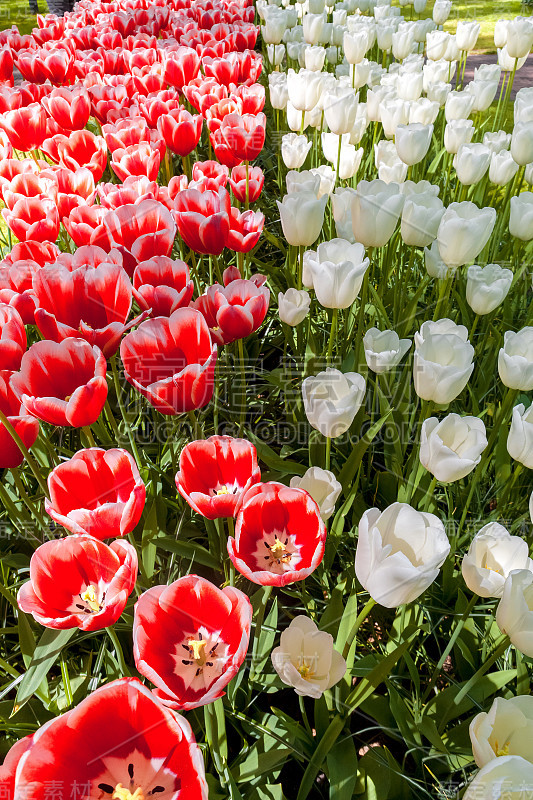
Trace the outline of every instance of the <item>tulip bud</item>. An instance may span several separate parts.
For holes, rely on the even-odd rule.
[[[529,122],[533,121],[533,87],[524,87],[517,92],[513,106],[514,114],[514,122]]]
[[[276,200],[280,214],[283,233],[288,243],[294,246],[311,246],[319,236],[322,228],[327,197],[326,195],[319,199],[312,193],[298,193],[293,195],[285,195],[281,202]]]
[[[311,169],[311,173],[317,177],[319,181],[319,185],[317,191],[317,197],[320,198],[324,195],[330,195],[333,191],[335,187],[336,174],[334,170],[327,165],[322,165],[319,167]],[[341,163],[342,161],[342,152],[341,150]]]
[[[444,212],[444,206],[440,199],[429,193],[407,195],[402,215],[401,226],[401,235],[405,244],[417,247],[427,247],[435,240],[440,222]]]
[[[473,361],[474,349],[468,340],[468,330],[463,326],[459,326],[447,318],[436,321],[427,321],[423,323],[419,332],[415,333],[415,347],[413,373],[416,394],[424,400],[431,400],[440,405],[448,404],[459,395],[466,385],[474,368]]]
[[[533,570],[533,562],[529,557],[529,550],[527,542],[519,536],[511,536],[506,528],[496,522],[492,522],[484,526],[476,535],[462,561],[462,573],[467,587],[473,592],[483,597],[502,597],[505,581],[512,571],[524,569]]]
[[[424,125],[417,123],[406,125],[398,125],[395,131],[395,144],[398,155],[405,164],[411,166],[418,163],[424,159],[428,152],[432,137],[433,131],[433,125]]]
[[[484,267],[473,265],[468,268],[467,277],[466,298],[469,305],[476,314],[484,315],[492,312],[503,302],[511,287],[514,275],[510,269],[502,269],[498,264],[489,264]]]
[[[511,140],[511,153],[516,163],[522,166],[525,166],[533,161],[533,121],[531,122],[518,122],[514,127]]]
[[[480,32],[481,27],[480,24],[474,21],[467,21],[459,20],[457,24],[456,39],[458,48],[462,51],[470,51],[474,49]]]
[[[320,73],[316,73],[308,70],[302,69],[297,74],[294,70],[289,69],[287,75],[287,84],[289,99],[293,106],[300,111],[311,111],[319,100],[321,88],[321,82]]]
[[[302,477],[294,476],[290,481],[290,487],[303,489],[308,492],[319,507],[321,517],[324,522],[328,520],[333,514],[335,509],[335,504],[342,490],[342,485],[336,480],[335,476],[332,472],[316,467],[311,467],[306,471]]]
[[[286,176],[287,194],[294,194],[299,192],[312,193],[318,197],[318,193],[321,179],[308,169],[300,172],[291,169]]]
[[[529,695],[519,695],[508,699],[497,696],[488,712],[482,712],[476,715],[470,724],[469,731],[474,758],[477,766],[481,768],[492,762],[498,763],[502,761],[502,756],[521,756],[521,760],[533,761],[533,753],[531,747],[531,732],[533,732],[533,697]],[[506,790],[509,783],[505,783]]]
[[[417,101],[412,103],[409,112],[409,125],[416,124],[420,124],[424,126],[433,128],[433,124],[438,116],[439,110],[439,103],[433,101],[427,98],[421,98]]]
[[[437,61],[443,59],[446,53],[448,43],[448,39],[450,34],[441,30],[437,30],[428,34],[426,42],[426,49],[428,60]]]
[[[364,257],[364,247],[360,243],[352,244],[346,240],[338,238],[319,244],[315,257],[309,258],[307,265],[312,274],[312,284],[319,302],[325,308],[347,308],[352,305],[358,295],[361,288],[365,273],[369,266],[369,259]]]
[[[437,238],[440,253],[443,260],[449,267],[456,268],[474,260],[484,248],[493,231],[496,220],[496,210],[489,207],[479,209],[473,202],[464,202],[460,203],[452,203],[445,212],[441,220],[438,231]]]
[[[497,49],[502,48],[506,45],[507,41],[507,27],[510,21],[506,19],[500,19],[496,21],[494,29],[494,42]]]
[[[281,321],[293,327],[299,325],[305,318],[310,310],[311,298],[308,292],[304,290],[298,290],[294,288],[290,288],[284,293],[278,293],[278,310]]]
[[[343,373],[336,369],[328,368],[314,376],[307,377],[302,384],[302,392],[305,412],[310,425],[325,436],[331,438],[335,438],[345,433],[351,425],[364,400],[366,388],[366,382],[360,374],[351,372]]]
[[[353,233],[351,208],[353,200],[356,196],[356,191],[349,187],[339,187],[332,193],[331,198],[333,209],[333,215],[337,236],[351,242],[355,242],[355,238]]]
[[[389,330],[381,331],[377,328],[370,328],[363,337],[363,343],[366,361],[369,368],[377,374],[381,374],[391,370],[398,365],[411,346],[412,342],[408,339],[399,339],[398,335],[395,331]]]
[[[468,143],[472,140],[474,132],[474,128],[472,120],[453,120],[447,123],[445,127],[444,138],[444,146],[448,153],[452,154],[456,154],[462,145]]]
[[[451,91],[447,98],[445,105],[445,117],[447,123],[455,120],[468,118],[473,109],[475,100],[474,95],[465,91]]]
[[[499,350],[498,363],[498,369],[501,381],[509,388],[524,391],[531,391],[533,387],[533,327],[524,327],[516,333],[508,330],[504,335],[504,346]]]
[[[513,70],[518,71],[524,64],[527,58],[527,55],[522,58],[518,59],[511,57],[506,46],[497,50],[498,58],[498,64],[503,72],[512,72]]]
[[[358,529],[358,539],[355,560],[355,571],[359,581],[375,601],[388,608],[394,608],[405,603],[410,603],[422,594],[438,576],[439,570],[449,553],[450,545],[442,522],[433,514],[418,512],[408,504],[395,502],[382,512],[375,508],[365,511],[360,521]]]
[[[405,198],[399,191],[399,186],[395,183],[386,184],[380,180],[369,181],[359,181],[351,207],[353,232],[356,240],[360,242],[366,247],[382,247],[388,242],[394,231],[403,208]]]
[[[451,10],[452,4],[451,0],[436,0],[433,9],[433,21],[438,25],[444,25],[448,18]]]
[[[479,418],[471,416],[461,417],[453,412],[440,421],[434,416],[424,421],[421,431],[420,454],[420,463],[442,483],[449,483],[461,479],[471,472],[481,460],[481,454],[487,445],[485,425]]]
[[[516,18],[507,24],[507,37],[506,46],[510,57],[516,59],[527,57],[533,44],[533,27],[528,19],[520,18]]]
[[[392,100],[387,98],[381,103],[380,110],[380,116],[385,136],[389,139],[393,138],[398,125],[407,125],[409,120],[409,102],[399,99]]]
[[[502,597],[496,611],[496,621],[501,631],[509,637],[511,642],[520,652],[529,657],[533,657],[533,572],[528,569],[513,570],[506,579],[504,586]]]
[[[303,165],[310,150],[312,145],[312,141],[308,140],[305,135],[298,135],[295,133],[283,134],[281,148],[282,152],[282,156],[285,166],[289,169],[298,169]]]
[[[346,90],[342,87],[337,86],[328,94],[327,101],[324,105],[324,112],[326,121],[331,131],[335,134],[340,135],[345,134],[350,132],[354,124],[356,116],[358,100],[358,95],[351,89]]]
[[[453,161],[456,171],[458,179],[463,185],[469,186],[478,183],[488,170],[491,158],[491,152],[486,146],[480,143],[462,144],[459,149]]]
[[[320,46],[310,46],[304,50],[304,59],[305,69],[316,72],[320,72],[323,68],[326,56],[326,50]]]
[[[489,170],[489,180],[496,185],[503,186],[507,185],[518,172],[519,167],[514,160],[510,152],[506,150],[502,150],[499,152],[492,152],[491,160]]]
[[[511,198],[510,205],[510,210],[509,231],[511,235],[523,241],[530,241],[533,237],[533,193],[527,191]]]
[[[399,157],[394,143],[386,140],[381,140],[375,147],[375,162],[378,169],[378,178],[387,184],[392,183],[402,184],[407,175],[407,166]]]
[[[282,110],[286,108],[287,104],[288,96],[287,81],[286,74],[281,72],[271,72],[268,77],[269,83],[270,101],[273,108]]]
[[[360,63],[364,58],[368,48],[368,33],[364,30],[349,33],[348,31],[344,33],[343,44],[345,56],[349,64],[355,65]]]

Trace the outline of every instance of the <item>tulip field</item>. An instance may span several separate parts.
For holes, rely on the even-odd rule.
[[[489,32],[498,60],[468,69],[482,26],[451,0],[80,0],[65,16],[40,15],[30,34],[13,26],[0,36],[0,800],[474,800],[533,799],[533,561],[530,550],[533,525],[533,82],[517,90],[518,76],[529,75],[533,28],[530,4],[502,3]]]

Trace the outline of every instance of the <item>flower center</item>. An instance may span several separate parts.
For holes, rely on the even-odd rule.
[[[190,639],[188,642],[188,646],[190,650],[192,658],[196,663],[199,667],[203,667],[206,663],[206,659],[205,648],[207,644],[207,640],[197,639]]]
[[[503,747],[500,747],[497,741],[496,740],[494,750],[497,757],[505,756],[509,755],[509,746],[510,748],[509,742],[506,742]]]
[[[291,558],[291,554],[288,550],[285,543],[284,543],[276,536],[274,543],[271,545],[266,545],[270,551],[271,556],[272,560],[276,561],[278,564],[283,563],[288,563]]]
[[[95,587],[93,585],[89,585],[83,594],[80,595],[81,599],[88,605],[91,611],[95,612],[100,610],[100,603],[99,603]],[[140,800],[137,796],[134,800]]]
[[[218,495],[226,495],[230,494],[230,491],[227,486],[223,486],[223,487],[217,490],[216,493]]]
[[[297,669],[297,670],[302,677],[307,680],[309,678],[314,674],[311,668],[308,664],[304,663],[302,663]]]
[[[116,787],[112,796],[112,800],[145,800],[143,791],[141,787],[139,787],[132,793],[124,787],[119,782]]]

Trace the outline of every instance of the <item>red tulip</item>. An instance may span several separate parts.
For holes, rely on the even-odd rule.
[[[36,55],[36,49],[22,51],[18,53],[16,61],[17,68],[25,79],[29,81],[41,84],[45,82],[48,78],[48,74],[44,64]]]
[[[301,489],[293,489],[276,482],[253,485],[243,497],[237,514],[235,536],[228,539],[228,553],[236,569],[251,581],[261,585],[283,586],[304,579],[314,571],[323,558],[326,536],[326,530],[317,505],[308,493]]]
[[[101,205],[108,209],[114,210],[123,205],[131,205],[147,199],[152,200],[158,200],[166,205],[166,187],[160,187],[155,181],[151,181],[145,176],[133,176],[127,176],[122,184],[102,183],[98,184],[98,191]]]
[[[237,87],[232,91],[232,96],[237,97],[242,101],[243,113],[256,115],[263,110],[265,103],[265,89],[261,84],[255,83],[249,86],[244,84]]]
[[[220,255],[227,243],[229,234],[231,205],[229,194],[225,189],[221,189],[217,192],[209,191],[201,192],[196,189],[186,189],[177,195],[175,201],[175,213],[178,230],[181,237],[189,247],[199,253],[205,254]]]
[[[60,255],[60,251],[56,244],[51,242],[42,242],[31,240],[18,243],[14,245],[11,251],[2,263],[7,263],[14,264],[20,260],[31,260],[37,263],[40,267],[48,263],[53,263]]]
[[[223,119],[227,115],[234,113],[240,116],[242,113],[242,103],[240,99],[232,96],[221,100],[215,104],[211,105],[205,112],[208,130],[213,133],[221,127]]]
[[[20,367],[20,363],[27,346],[27,342],[26,333],[23,321],[19,314],[13,306],[4,303],[0,303],[0,370],[16,370]]]
[[[54,89],[47,97],[43,98],[43,106],[47,112],[61,128],[69,130],[82,130],[88,122],[91,110],[91,103],[87,90],[80,86],[70,89],[62,87]]]
[[[223,139],[236,158],[245,161],[253,161],[260,153],[264,145],[266,128],[266,117],[262,112],[256,115],[248,114],[239,115],[234,113],[226,115],[222,120],[221,131]]]
[[[225,139],[221,128],[217,128],[213,133],[209,132],[209,139],[216,157],[219,161],[230,169],[241,164],[243,160],[236,156],[233,150],[228,145]]]
[[[153,92],[162,91],[166,89],[167,83],[163,76],[163,66],[159,63],[152,65],[147,65],[141,68],[133,67],[132,72],[133,78],[133,82],[136,92],[141,96],[146,96]]]
[[[203,407],[211,400],[214,387],[214,371],[218,347],[212,341],[207,324],[199,312],[189,308],[179,308],[168,318],[160,317],[144,322],[134,331],[126,335],[121,344],[120,352],[128,382],[147,398],[152,405],[163,414],[172,415]]]
[[[195,301],[194,306],[203,313],[216,341],[222,344],[228,344],[239,339],[246,337],[259,328],[265,318],[269,305],[270,291],[264,286],[259,286],[251,280],[238,279],[232,281],[226,286],[215,284],[209,287],[205,295]]]
[[[182,717],[166,709],[137,678],[123,678],[106,684],[89,694],[77,707],[49,721],[32,736],[19,741],[11,748],[0,771],[0,783],[13,789],[12,797],[34,800],[45,798],[51,786],[66,799],[72,796],[73,800],[86,800],[90,798],[150,798],[160,796],[166,800],[207,800],[207,787],[202,756],[188,722]]]
[[[140,520],[146,498],[146,490],[133,457],[125,450],[117,448],[106,450],[96,447],[91,447],[86,450],[80,450],[53,470],[48,477],[48,486],[51,500],[45,499],[45,508],[54,521],[72,533],[87,534],[101,541],[115,536],[125,536],[132,531]]]
[[[17,65],[25,77],[38,83],[42,83],[48,80],[55,85],[59,85],[70,82],[74,77],[73,72],[74,58],[72,52],[60,46],[56,43],[52,50],[42,48],[35,52],[29,53],[33,69],[25,72],[23,63],[24,57],[21,53],[17,61]],[[43,81],[32,77],[32,72],[34,72],[37,66],[40,72],[44,77]]]
[[[44,338],[58,342],[70,337],[78,337],[99,348],[107,358],[111,357],[119,347],[120,340],[125,332],[140,321],[139,317],[126,324],[131,309],[132,297],[131,282],[122,266],[111,263],[102,263],[97,268],[82,266],[71,271],[60,264],[43,268],[36,273],[33,280],[33,287],[38,303],[35,315],[35,323]]]
[[[156,586],[143,593],[135,605],[133,634],[135,663],[139,672],[155,684],[154,695],[165,705],[174,709],[192,709],[207,704],[224,695],[223,690],[238,671],[244,660],[248,648],[252,615],[251,603],[244,593],[233,587],[227,587],[221,590],[205,579],[194,575],[187,575],[168,585]]]
[[[224,98],[230,96],[227,87],[222,85],[214,78],[209,78],[201,76],[183,86],[183,93],[190,104],[198,111],[203,114],[213,104]]]
[[[46,116],[45,112],[38,103],[32,103],[28,106],[3,113],[0,117],[0,129],[4,130],[12,146],[17,150],[27,152],[40,147],[45,137],[46,123]]]
[[[75,535],[64,539],[47,541],[36,549],[30,560],[30,580],[21,587],[18,593],[18,606],[26,613],[32,614],[36,621],[46,627],[56,629],[79,628],[85,631],[99,630],[114,624],[122,614],[137,579],[137,553],[132,545],[124,541],[115,541],[109,546],[88,535]]]
[[[91,267],[96,268],[103,264],[108,264],[122,266],[122,255],[117,249],[111,249],[108,253],[100,247],[93,245],[86,245],[77,248],[74,253],[60,253],[54,261],[54,265],[61,265],[67,268],[69,273],[82,267]]]
[[[11,143],[10,143],[6,133],[2,130],[0,130],[0,161],[5,161],[13,158],[13,149]]]
[[[142,176],[146,177],[151,181],[155,181],[158,175],[161,157],[159,151],[155,149],[147,142],[141,142],[122,149],[116,149],[113,153],[110,165],[117,176],[120,180],[124,180],[128,177],[135,176]]]
[[[264,182],[264,175],[261,169],[257,166],[253,167],[249,165],[241,165],[233,168],[229,180],[232,192],[236,199],[240,202],[246,202],[246,172],[248,169],[248,200],[251,204],[258,200],[263,188]]]
[[[41,195],[36,197],[21,197],[14,205],[12,210],[4,209],[2,215],[10,229],[21,242],[28,239],[54,242],[58,236],[60,223],[57,206],[54,201]]]
[[[264,226],[265,218],[263,212],[256,212],[249,210],[240,213],[238,209],[232,207],[230,221],[230,231],[228,239],[228,247],[237,252],[246,253],[253,249],[257,244]]]
[[[143,116],[137,116],[120,119],[114,124],[103,125],[102,129],[107,145],[112,154],[116,149],[123,149],[143,142],[151,144],[154,149],[158,149],[163,157],[165,150],[165,146],[156,131],[151,131]]]
[[[68,138],[59,142],[57,149],[61,165],[74,171],[82,167],[89,169],[93,175],[95,182],[100,180],[107,165],[107,147],[104,138],[100,136],[96,136],[87,130],[72,132]]]
[[[199,72],[200,68],[200,59],[194,49],[187,47],[178,47],[177,49],[166,54],[163,61],[164,71],[163,73],[166,83],[178,89],[182,89],[184,85],[195,79]]]
[[[59,166],[51,166],[47,170],[43,170],[40,174],[41,177],[53,176],[57,184],[57,206],[60,219],[69,216],[72,209],[81,205],[92,205],[96,194],[94,178],[90,170],[86,168],[82,167],[78,169],[74,172]]]
[[[225,166],[215,161],[211,161],[198,162],[194,163],[192,169],[192,180],[198,184],[202,184],[203,188],[209,190],[217,192],[221,188],[226,188],[229,175],[229,169]],[[199,186],[191,187],[192,188],[199,188]]]
[[[0,81],[10,81],[12,86],[13,76],[13,56],[9,47],[3,47],[0,51]]]
[[[0,191],[2,191],[5,186],[12,181],[14,177],[20,174],[27,173],[38,174],[39,168],[33,159],[23,159],[19,160],[15,158],[10,158],[0,162]]]
[[[131,278],[137,264],[155,255],[169,255],[172,249],[176,231],[176,225],[170,211],[160,202],[148,199],[131,205],[124,205],[106,214],[104,222],[110,246],[116,246],[121,252],[124,259],[124,266]]]
[[[173,260],[165,256],[157,256],[138,264],[133,275],[133,292],[141,310],[151,310],[151,316],[170,316],[176,309],[188,306],[191,300],[193,292],[193,283],[190,279],[188,265],[180,260]]]
[[[128,92],[125,86],[95,85],[88,88],[89,94],[91,99],[92,113],[98,120],[102,124],[109,122],[111,113],[120,111],[129,104],[129,99]]]
[[[0,409],[6,416],[27,449],[31,448],[39,434],[39,423],[35,418],[29,415],[10,385],[10,379],[13,373],[7,370],[0,370]],[[18,467],[25,458],[7,428],[0,422],[0,469]]]
[[[180,454],[180,469],[176,476],[176,485],[179,492],[193,509],[208,519],[234,516],[241,497],[250,486],[260,481],[261,476],[255,447],[247,440],[215,435],[205,440],[194,441],[186,445]]]
[[[150,128],[155,129],[157,126],[157,122],[160,116],[164,114],[169,114],[171,110],[180,109],[180,99],[178,93],[173,90],[166,90],[168,91],[158,92],[153,95],[149,95],[145,98],[139,98],[139,108],[142,115],[148,124]]]
[[[107,211],[104,207],[95,205],[91,206],[83,205],[79,205],[71,210],[68,217],[64,217],[62,221],[69,235],[72,239],[77,247],[95,244],[102,246],[106,245],[109,239],[107,230],[104,226],[104,221],[107,215]]]
[[[36,174],[29,172],[24,172],[15,175],[9,184],[4,185],[3,190],[3,195],[4,201],[8,209],[12,211],[17,201],[24,198],[45,198],[55,202],[57,198],[57,181],[54,175],[50,172],[43,174],[43,172]]]
[[[189,155],[196,147],[200,139],[202,129],[203,117],[200,115],[194,115],[182,108],[172,110],[167,114],[162,115],[159,119],[157,124],[158,130],[166,145],[172,152],[184,157]]]
[[[96,346],[92,347],[84,339],[68,338],[61,342],[39,341],[32,345],[22,358],[20,371],[12,376],[11,385],[29,413],[41,420],[59,426],[81,427],[93,424],[100,414],[107,398],[106,359]]]

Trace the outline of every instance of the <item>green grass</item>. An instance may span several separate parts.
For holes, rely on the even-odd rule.
[[[476,20],[482,25],[475,52],[496,52],[493,35],[496,22],[499,18],[510,19],[518,15],[529,15],[532,11],[532,7],[518,0],[454,0],[452,10],[444,29],[451,33],[455,32],[458,20]],[[429,0],[424,16],[428,16],[434,5],[434,0]]]
[[[31,29],[37,26],[36,15],[29,12],[29,4],[27,0],[0,0],[0,29],[6,29],[16,24],[22,34],[31,33]],[[48,10],[45,0],[40,0],[39,5],[39,9],[40,13],[46,14]]]

